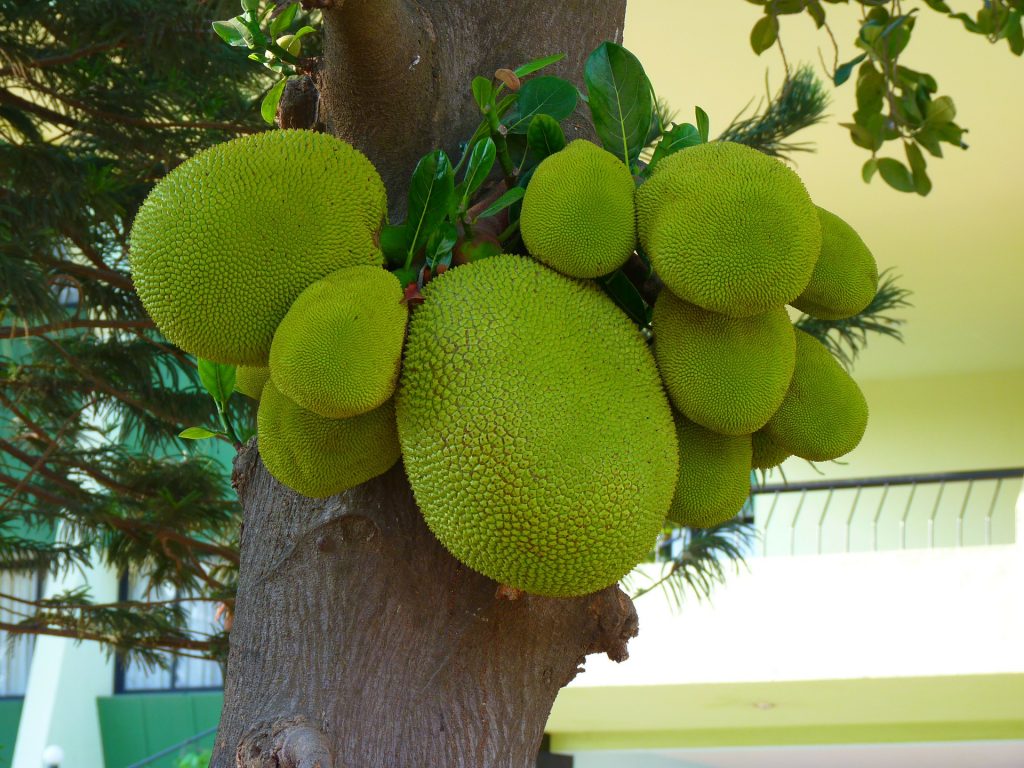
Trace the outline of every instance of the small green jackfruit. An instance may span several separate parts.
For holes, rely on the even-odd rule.
[[[780,465],[791,456],[789,452],[776,445],[768,435],[764,429],[752,433],[752,460],[751,465],[752,469],[767,470]]]
[[[653,314],[654,351],[665,387],[675,407],[688,418],[711,430],[728,435],[748,435],[763,426],[780,406],[789,387],[795,364],[796,352],[793,327],[783,306],[753,317],[735,318],[707,311],[677,298],[669,291],[662,291],[656,301]]]
[[[581,138],[541,162],[529,183],[523,202],[520,225],[523,241],[532,256],[556,270],[571,277],[592,278],[610,273],[626,262],[636,246],[633,176],[621,160],[595,144]]]
[[[401,283],[392,273],[375,266],[357,266],[342,269],[311,285],[302,292],[283,319],[274,336],[270,354],[271,377],[277,389],[300,406],[325,417],[338,418],[353,416],[378,408],[392,396],[397,383],[408,312]]]
[[[810,461],[829,461],[849,453],[858,445],[866,429],[868,417],[867,403],[857,384],[820,342],[802,330],[796,329],[796,365],[790,387],[782,404],[765,427],[765,433],[780,448]]]
[[[269,366],[238,366],[236,370],[236,380],[235,389],[240,393],[254,400],[258,401],[261,397],[264,387],[270,376]]]
[[[671,522],[687,527],[706,528],[721,524],[738,514],[748,499],[750,491],[751,451],[751,435],[727,436],[708,430],[676,413],[676,432],[679,445],[680,466],[679,477],[668,517]]]
[[[393,466],[400,456],[393,401],[389,401],[375,410],[346,419],[329,419],[302,408],[279,392],[271,380],[264,387],[258,411],[258,451],[267,469],[279,482],[304,495],[314,498],[323,498],[349,489],[383,473]]]
[[[648,181],[636,190],[636,203],[640,241],[660,278],[675,295],[708,310],[740,318],[761,313],[794,301],[806,287],[821,249],[821,229],[815,207],[798,176],[780,161],[743,145],[729,142],[712,142],[688,148],[661,161]]]
[[[224,364],[266,365],[275,329],[297,296],[310,284],[345,266],[382,264],[383,258],[375,239],[386,212],[385,187],[371,163],[350,145],[327,134],[301,130],[275,130],[232,140],[203,151],[175,168],[154,187],[136,216],[131,233],[130,256],[133,281],[144,306],[164,336],[189,353]]]
[[[572,280],[527,257],[501,255],[458,267],[431,281],[424,291],[425,301],[412,315],[397,399],[397,417],[406,471],[425,521],[442,544],[462,563],[499,582],[539,595],[564,597],[588,594],[614,583],[645,557],[657,538],[671,502],[678,469],[678,454],[672,415],[652,356],[638,328],[592,283]]]
[[[864,310],[875,296],[878,285],[878,269],[875,259],[856,231],[841,218],[819,207],[818,211],[822,230],[822,245],[821,252],[807,287],[792,305],[803,312],[819,319],[834,320],[850,317]]]

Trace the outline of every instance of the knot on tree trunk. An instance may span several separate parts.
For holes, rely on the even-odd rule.
[[[594,634],[585,654],[606,653],[610,659],[616,662],[625,661],[629,656],[627,646],[630,639],[638,635],[639,628],[638,617],[632,600],[617,585],[594,594],[587,609],[595,624]]]
[[[344,768],[335,765],[322,733],[302,717],[294,717],[267,723],[260,723],[243,736],[236,750],[236,768]]]

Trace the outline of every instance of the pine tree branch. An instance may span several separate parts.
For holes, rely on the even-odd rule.
[[[0,622],[0,629],[13,635],[23,635],[27,634],[55,636],[79,640],[92,640],[112,646],[118,646],[121,640],[114,636],[80,630],[70,630],[39,626],[38,624],[24,625]],[[140,647],[166,651],[172,653],[178,650],[189,650],[209,653],[218,645],[212,641],[189,640],[174,638],[167,638],[160,641],[152,641],[133,639],[133,645]]]
[[[115,271],[105,265],[101,268],[94,268],[64,260],[41,257],[36,257],[36,261],[51,267],[59,272],[79,277],[101,281],[127,292],[134,292],[134,286],[128,274]]]
[[[95,329],[148,330],[156,328],[151,320],[103,320],[83,318],[83,319],[65,321],[36,326],[20,326],[14,325],[0,326],[0,337],[9,339],[35,337],[43,337],[56,331],[80,328]]]
[[[8,104],[52,123],[63,125],[73,129],[81,129],[81,123],[73,118],[17,96],[6,89],[0,89],[0,104]]]
[[[43,69],[73,63],[81,59],[124,46],[125,42],[121,39],[115,40],[88,46],[62,54],[44,57],[37,59],[19,60],[0,70],[0,77],[15,75],[16,76],[25,68]]]

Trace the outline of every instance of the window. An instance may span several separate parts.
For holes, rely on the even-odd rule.
[[[0,690],[0,697],[20,697],[25,694],[35,641],[35,637],[31,635],[22,635],[9,642],[9,633],[0,631]],[[31,573],[0,572],[0,593],[25,600],[37,600],[42,596],[42,580],[39,574]],[[14,600],[0,598],[0,621],[7,623],[16,623],[34,610],[30,607],[19,604]]]

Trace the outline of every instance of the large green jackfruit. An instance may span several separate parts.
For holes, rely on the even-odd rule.
[[[400,282],[392,273],[376,266],[356,266],[340,270],[306,288],[291,307],[275,333],[270,354],[271,378],[279,391],[302,407],[329,418],[354,416],[377,408],[392,397],[397,382],[408,312]]]
[[[635,185],[630,171],[620,159],[589,141],[577,140],[541,162],[529,183],[523,202],[520,227],[524,244],[534,257],[556,270],[572,277],[591,278],[607,274],[622,266],[632,253],[636,244],[634,201]]]
[[[261,397],[263,389],[270,376],[269,366],[237,366],[235,390],[250,398],[258,401]]]
[[[807,287],[791,305],[807,314],[820,319],[835,320],[850,317],[864,310],[875,296],[878,284],[878,269],[875,259],[856,231],[841,218],[819,207],[818,211],[822,229],[822,245],[821,252]]]
[[[767,470],[780,465],[792,455],[787,451],[774,443],[763,428],[752,434],[752,458],[751,465],[752,469]]]
[[[348,144],[327,134],[281,129],[232,140],[203,151],[175,168],[154,187],[136,216],[131,233],[130,261],[134,283],[143,305],[163,334],[187,352],[225,364],[266,365],[274,330],[298,295],[311,283],[343,267],[362,264],[381,265],[383,257],[375,241],[386,210],[385,190],[378,173],[366,158]]]
[[[595,285],[569,279],[528,258],[504,254],[453,269],[428,283],[423,304],[412,315],[397,399],[398,424],[406,470],[424,519],[442,544],[461,562],[497,581],[536,594],[559,597],[588,594],[614,583],[647,555],[656,540],[672,499],[678,460],[672,415],[652,356],[640,332]]]
[[[781,307],[753,317],[734,318],[704,310],[678,298],[668,291],[662,291],[656,301],[653,314],[654,350],[665,387],[675,407],[688,418],[707,428],[723,434],[736,435],[750,434],[764,425],[781,404],[789,387],[796,359],[794,332],[785,309]]]
[[[781,306],[797,298],[806,287],[821,248],[821,231],[816,209],[798,176],[780,161],[737,143],[713,142],[682,150],[661,161],[648,181],[636,190],[636,204],[640,240],[662,282],[677,296],[708,310],[738,317],[754,315]]]
[[[710,431],[676,414],[676,424],[680,461],[679,477],[668,517],[671,522],[688,527],[709,528],[727,521],[740,512],[750,494],[751,448],[751,435],[729,436]]]
[[[346,419],[329,419],[302,408],[279,392],[271,380],[264,387],[258,411],[258,451],[267,469],[281,483],[304,495],[314,498],[323,498],[349,489],[383,473],[393,466],[400,456],[393,400],[372,411]]]
[[[798,329],[796,333],[796,364],[790,388],[781,406],[765,427],[765,433],[780,448],[810,461],[829,461],[847,454],[858,445],[865,431],[868,418],[867,402],[857,384],[822,344],[812,336]]]

